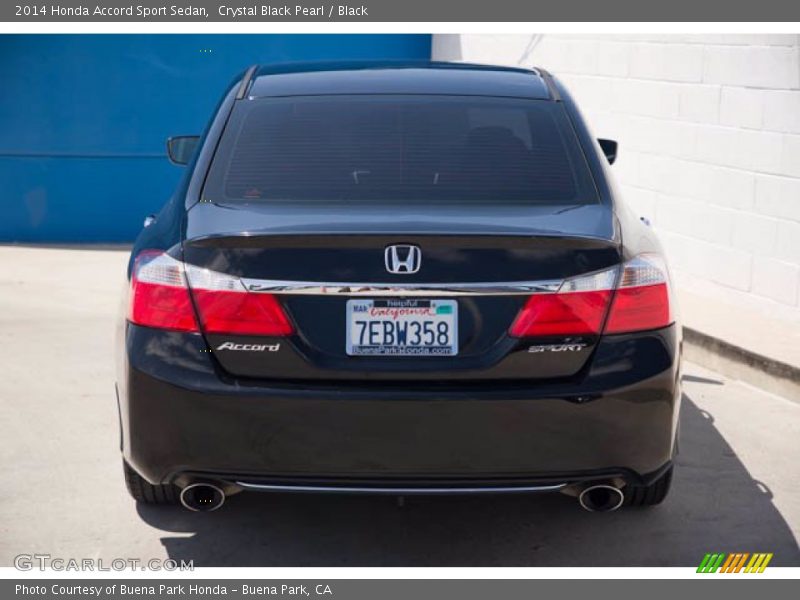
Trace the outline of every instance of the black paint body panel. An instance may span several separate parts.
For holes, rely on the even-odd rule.
[[[619,248],[611,241],[560,236],[395,235],[260,235],[206,239],[184,243],[184,261],[193,265],[242,277],[277,280],[358,283],[450,283],[561,280],[572,275],[604,270],[620,263]],[[351,357],[345,351],[347,295],[289,295],[278,298],[297,331],[275,352],[248,352],[219,349],[225,341],[240,344],[273,343],[277,340],[225,335],[207,335],[209,347],[224,370],[232,375],[276,379],[407,379],[524,379],[555,378],[573,375],[585,365],[598,336],[564,337],[517,341],[506,334],[528,297],[520,295],[457,296],[458,310],[459,351],[457,356],[420,357]],[[388,274],[383,264],[383,248],[394,243],[418,244],[424,257],[419,273],[399,276]],[[580,349],[556,354],[549,352],[532,357],[524,355],[532,344],[558,344],[579,343]],[[428,299],[438,299],[433,291]]]
[[[125,459],[150,481],[169,481],[183,472],[260,477],[380,478],[417,478],[483,480],[495,477],[551,478],[563,473],[577,474],[601,471],[628,472],[641,476],[655,471],[672,459],[680,399],[677,351],[679,336],[676,326],[649,333],[604,337],[599,343],[590,369],[575,378],[541,384],[527,381],[435,383],[289,381],[281,383],[229,378],[220,372],[200,335],[171,333],[127,325],[127,358],[121,368],[120,395]]]

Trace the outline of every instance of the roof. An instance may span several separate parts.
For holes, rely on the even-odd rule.
[[[473,95],[544,99],[553,98],[544,72],[530,69],[461,63],[423,62],[369,62],[292,63],[260,66],[255,69],[252,84],[247,95],[252,98],[304,95],[357,94],[414,94]]]

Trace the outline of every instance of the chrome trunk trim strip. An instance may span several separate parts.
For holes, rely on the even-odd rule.
[[[312,282],[251,279],[242,278],[242,283],[248,291],[277,294],[334,295],[357,296],[456,296],[489,295],[529,295],[533,293],[555,293],[562,284],[562,280],[505,282],[447,283],[372,283]]]

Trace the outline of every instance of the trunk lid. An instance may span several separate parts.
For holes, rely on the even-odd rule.
[[[273,291],[296,328],[292,336],[281,338],[205,334],[212,354],[226,372],[239,377],[308,380],[422,380],[431,381],[564,378],[576,375],[587,362],[598,336],[550,336],[539,340],[510,338],[508,329],[530,296],[511,285],[523,282],[552,282],[612,267],[620,262],[619,243],[611,210],[603,205],[470,208],[469,213],[450,206],[425,208],[424,216],[408,208],[388,206],[294,206],[278,203],[222,205],[203,202],[189,209],[183,258],[187,264],[240,278],[252,290]],[[352,356],[346,342],[354,317],[348,303],[356,300],[387,302],[438,303],[440,311],[455,313],[451,321],[459,352],[454,356]],[[394,274],[387,271],[385,250],[393,245],[418,247],[422,258],[417,272]]]

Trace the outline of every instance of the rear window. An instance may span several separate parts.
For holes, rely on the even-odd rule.
[[[247,100],[236,106],[221,141],[204,190],[205,201],[316,202],[534,204],[596,204],[597,195],[584,158],[562,105],[547,101],[481,97],[423,96],[319,96]]]

